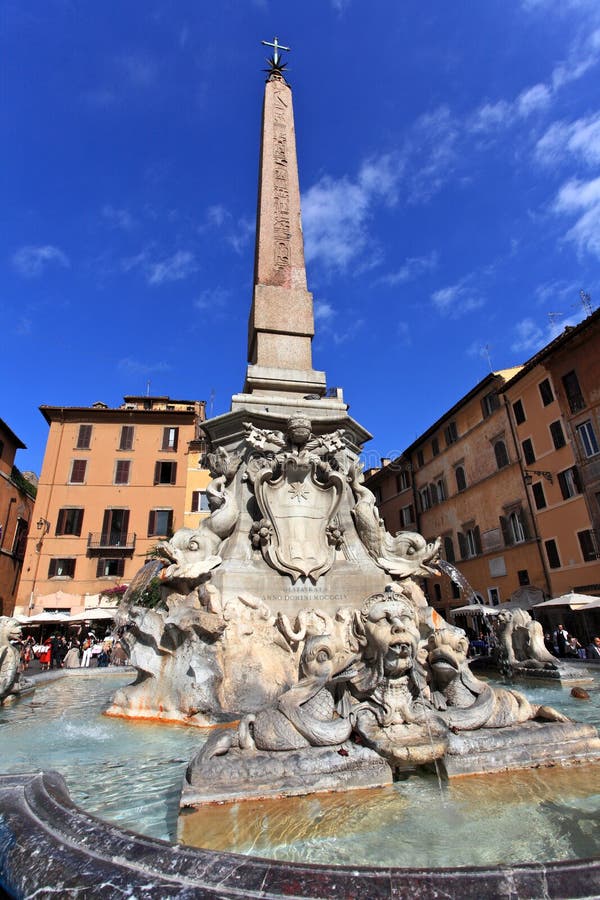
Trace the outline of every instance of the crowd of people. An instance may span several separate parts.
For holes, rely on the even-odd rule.
[[[31,633],[22,638],[19,649],[22,673],[26,672],[34,659],[38,659],[42,671],[48,671],[52,669],[89,667],[93,665],[102,668],[110,665],[119,666],[127,664],[127,655],[121,642],[108,634],[99,637],[91,630],[82,628],[75,634],[67,635],[56,632],[39,643]]]
[[[547,649],[554,655],[561,658],[600,659],[600,637],[594,637],[592,641],[585,647],[575,635],[569,633],[560,623],[553,632],[547,631],[544,636],[544,642]]]

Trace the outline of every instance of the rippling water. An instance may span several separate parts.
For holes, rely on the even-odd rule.
[[[444,784],[442,798],[434,776],[412,777],[384,789],[208,807],[181,818],[180,836],[188,844],[292,860],[307,860],[329,864],[423,866],[478,865],[593,856],[598,852],[600,833],[600,765],[569,768],[541,769],[482,777],[459,778]],[[179,793],[186,763],[205,738],[202,731],[181,726],[134,723],[101,715],[114,691],[132,677],[101,675],[87,678],[70,677],[39,687],[33,695],[12,707],[0,709],[0,750],[3,770],[21,772],[55,768],[65,777],[74,801],[92,813],[130,829],[172,841],[176,839]],[[533,702],[553,705],[580,721],[600,723],[600,691],[597,681],[590,689],[590,702],[573,701],[568,688],[555,685],[520,686]]]

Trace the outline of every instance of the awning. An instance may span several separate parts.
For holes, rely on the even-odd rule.
[[[574,592],[570,592],[557,598],[551,599],[535,605],[536,609],[552,607],[568,607],[573,611],[580,611],[588,609],[600,608],[600,598],[595,596],[580,594]]]
[[[472,604],[461,607],[452,609],[448,612],[453,615],[458,613],[463,614],[497,615],[500,610],[497,608],[479,604]]]
[[[64,623],[69,622],[71,618],[68,614],[60,613],[43,612],[27,618],[24,624]]]
[[[83,612],[75,614],[69,617],[68,621],[73,623],[82,622],[90,620],[103,620],[114,619],[117,611],[117,607],[111,609],[105,608],[97,608],[84,610]]]

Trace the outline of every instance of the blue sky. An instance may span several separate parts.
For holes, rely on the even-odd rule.
[[[246,360],[246,326],[252,291],[254,220],[265,49],[259,43],[276,35],[291,48],[288,79],[293,87],[309,287],[314,292],[317,332],[313,346],[315,367],[327,370],[329,385],[343,386],[353,416],[374,434],[366,462],[398,453],[489,371],[486,349],[495,370],[523,362],[565,326],[583,317],[579,289],[600,297],[600,4],[595,0],[505,0],[424,4],[415,0],[180,0],[176,3],[80,0],[4,0],[1,35],[4,85],[1,153],[0,272],[4,374],[0,414],[30,448],[18,454],[20,468],[40,470],[47,433],[38,405],[120,404],[123,394],[150,393],[211,400],[214,414],[225,412],[243,382]]]

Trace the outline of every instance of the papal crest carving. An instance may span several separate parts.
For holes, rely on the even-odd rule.
[[[275,568],[290,575],[294,583],[300,576],[308,577],[314,582],[332,566],[335,549],[328,540],[327,529],[339,506],[344,488],[344,477],[335,471],[328,472],[325,480],[317,478],[317,461],[309,458],[304,460],[290,456],[281,465],[279,474],[270,468],[264,468],[258,474],[254,483],[255,496],[262,514],[271,523],[273,531],[270,542],[262,547],[263,557]]]

